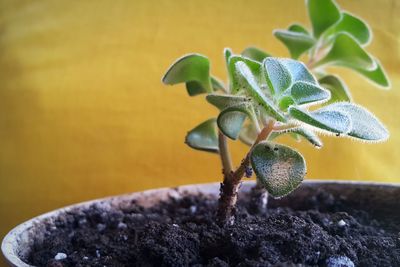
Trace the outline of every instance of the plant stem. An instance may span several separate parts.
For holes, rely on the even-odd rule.
[[[325,43],[320,43],[312,50],[314,51],[310,54],[308,62],[306,64],[307,68],[308,68],[311,70],[315,69],[316,67],[315,65],[326,55],[327,51],[326,52],[327,46],[327,44]]]
[[[221,159],[221,163],[222,163],[224,177],[229,176],[232,171],[232,166],[231,157],[230,155],[226,136],[219,132],[218,136],[219,154]]]
[[[242,160],[241,164],[235,171],[231,171],[227,172],[224,165],[224,179],[222,184],[221,182],[220,192],[220,196],[218,204],[217,217],[218,223],[221,225],[230,225],[234,223],[235,208],[237,200],[238,189],[239,189],[241,180],[245,173],[246,169],[250,163],[250,158],[251,152],[255,145],[264,140],[267,139],[270,134],[273,130],[274,125],[275,121],[270,120],[267,124],[261,131],[257,137],[257,138],[244,159]],[[222,162],[224,163],[222,151],[224,151],[224,147],[227,143],[219,142],[220,149],[220,153]],[[224,141],[220,134],[219,139],[220,140]],[[225,138],[225,142],[226,142],[226,137]]]

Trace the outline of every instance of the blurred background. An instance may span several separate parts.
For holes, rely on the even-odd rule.
[[[294,21],[309,25],[304,4],[302,0],[219,0],[191,0],[128,0],[40,1],[0,0],[0,237],[17,224],[41,213],[66,205],[95,198],[159,187],[218,181],[222,178],[218,156],[192,150],[183,143],[186,132],[204,120],[217,114],[216,110],[204,101],[204,96],[188,97],[184,85],[169,87],[163,86],[160,80],[166,69],[177,57],[190,52],[198,52],[209,57],[212,63],[212,73],[225,80],[226,76],[222,52],[224,47],[229,47],[239,54],[247,45],[255,45],[277,56],[286,57],[288,53],[282,43],[272,36],[272,29],[286,27]],[[370,24],[375,37],[368,50],[381,60],[392,82],[392,90],[388,91],[377,89],[360,76],[350,71],[336,70],[345,80],[352,91],[354,100],[374,112],[387,126],[392,136],[388,142],[379,144],[365,144],[346,139],[323,137],[324,149],[316,150],[306,142],[300,143],[283,139],[303,153],[308,161],[308,179],[344,179],[389,182],[398,182],[400,167],[400,18],[400,1],[380,0],[338,0],[340,6],[367,20]],[[245,153],[247,146],[238,143],[232,145],[236,165]]]

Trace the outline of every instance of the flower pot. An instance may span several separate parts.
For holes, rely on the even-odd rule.
[[[33,246],[33,241],[40,242],[44,237],[44,232],[55,223],[58,217],[67,212],[89,209],[88,208],[95,205],[107,211],[116,210],[129,207],[133,205],[147,207],[151,207],[163,201],[174,199],[179,199],[187,195],[205,195],[215,199],[218,195],[219,191],[219,183],[208,183],[210,184],[191,185],[169,188],[158,189],[118,196],[105,198],[82,203],[70,206],[47,213],[27,221],[16,227],[7,234],[4,239],[1,246],[2,252],[10,266],[26,267],[33,266],[25,262]],[[293,209],[301,210],[309,206],[311,200],[318,201],[315,196],[318,191],[323,190],[336,199],[340,199],[346,205],[361,209],[367,208],[368,213],[379,218],[390,218],[396,226],[400,224],[400,184],[394,184],[368,183],[352,182],[318,181],[306,181],[298,189],[288,196],[279,200],[269,199],[269,207],[289,207]],[[239,199],[248,197],[250,190],[253,186],[255,182],[244,182],[241,187],[240,192]],[[339,225],[346,223],[339,221]],[[400,240],[397,245],[399,247]]]

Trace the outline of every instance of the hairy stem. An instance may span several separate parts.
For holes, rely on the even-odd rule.
[[[315,65],[326,55],[327,51],[327,47],[328,47],[326,43],[318,44],[317,45],[313,50],[312,53],[310,53],[308,62],[306,64],[307,68],[308,68],[311,70],[315,69],[316,66]]]
[[[224,177],[225,177],[229,176],[232,171],[232,164],[228,146],[227,141],[227,137],[220,132],[219,132],[218,136],[219,152],[223,169],[223,171]]]
[[[272,120],[267,123],[267,124],[261,131],[257,137],[257,138],[250,150],[242,161],[239,167],[234,171],[227,172],[224,166],[224,179],[222,184],[221,182],[220,192],[220,196],[218,204],[217,217],[218,223],[221,225],[226,225],[233,224],[234,220],[235,210],[237,199],[238,190],[240,186],[241,179],[242,179],[245,173],[246,169],[250,164],[250,158],[251,152],[255,145],[264,140],[267,139],[270,134],[273,131],[274,121]],[[221,147],[225,144],[221,143],[223,144],[219,144],[220,148],[221,161],[222,159],[222,151]]]

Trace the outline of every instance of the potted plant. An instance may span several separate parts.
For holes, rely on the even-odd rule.
[[[287,30],[277,30],[273,33],[288,49],[292,58],[276,58],[255,47],[248,47],[239,56],[226,48],[224,54],[229,80],[228,87],[210,73],[210,62],[205,56],[197,54],[186,55],[176,61],[168,70],[162,80],[166,84],[185,83],[190,96],[206,94],[206,100],[220,110],[218,117],[206,120],[187,133],[185,142],[192,148],[219,154],[222,163],[223,181],[219,184],[194,185],[168,189],[162,189],[82,203],[40,216],[17,227],[7,235],[2,244],[3,253],[12,266],[291,266],[297,265],[342,266],[400,266],[400,204],[398,200],[400,188],[396,185],[326,182],[308,182],[299,187],[306,174],[306,161],[298,151],[275,141],[279,136],[287,134],[297,139],[304,139],[319,149],[323,145],[317,134],[321,133],[375,143],[386,140],[390,135],[381,122],[367,109],[354,103],[345,84],[338,76],[327,73],[326,66],[342,66],[357,72],[379,86],[390,87],[389,82],[379,61],[363,50],[372,38],[369,27],[362,19],[342,10],[331,0],[308,0],[307,5],[312,27],[312,34],[300,24],[291,24]],[[228,139],[240,140],[250,147],[237,169],[233,167],[228,146]],[[257,183],[242,182],[243,177],[251,177],[254,171]],[[302,55],[307,58],[306,64],[297,60]]]

